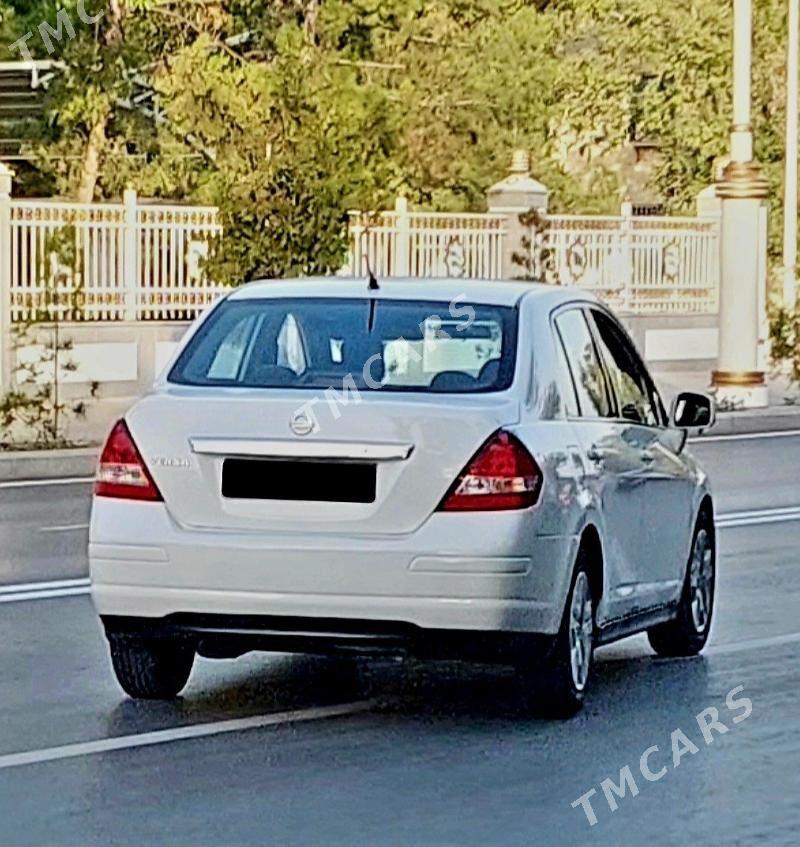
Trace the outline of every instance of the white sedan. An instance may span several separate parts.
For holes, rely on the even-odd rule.
[[[93,600],[105,626],[116,676],[126,693],[139,698],[174,698],[186,685],[196,655],[228,659],[252,650],[358,655],[381,653],[508,663],[517,667],[524,697],[537,712],[569,716],[579,707],[587,690],[595,647],[644,630],[659,655],[694,655],[706,644],[712,615],[715,577],[714,507],[706,475],[685,449],[687,432],[713,425],[714,405],[706,395],[681,394],[668,415],[653,381],[621,324],[602,303],[575,289],[512,282],[311,280],[257,282],[234,290],[195,323],[154,388],[112,428],[98,467],[89,546]]]

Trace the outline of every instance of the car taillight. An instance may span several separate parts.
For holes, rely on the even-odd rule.
[[[513,435],[504,431],[498,431],[484,444],[456,481],[440,505],[439,511],[492,511],[522,509],[530,507],[537,502],[542,486],[542,473],[536,462],[520,441]]]
[[[136,445],[123,419],[116,423],[107,440],[102,452],[97,472],[94,491],[96,496],[148,501],[163,501],[162,496],[149,473]]]

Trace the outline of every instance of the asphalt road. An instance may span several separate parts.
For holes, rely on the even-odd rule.
[[[599,651],[594,690],[582,714],[567,723],[549,723],[525,718],[517,708],[514,678],[503,670],[440,666],[373,664],[370,697],[331,663],[254,655],[234,662],[199,662],[183,699],[171,704],[135,704],[125,699],[113,682],[99,628],[86,596],[0,604],[0,846],[59,847],[93,845],[211,845],[269,847],[276,845],[448,845],[587,845],[632,847],[697,843],[717,845],[797,845],[800,828],[800,520],[723,528],[717,616],[708,653],[697,660],[656,660],[641,637]],[[83,530],[40,531],[86,523],[86,489],[73,487],[0,490],[0,573],[6,582],[81,575]],[[800,437],[778,439],[721,441],[696,447],[715,478],[721,513],[800,506]],[[600,784],[629,764],[636,786],[611,810]],[[727,731],[706,744],[695,716],[714,706]],[[648,767],[664,776],[652,783],[642,776],[639,759],[653,745]],[[593,789],[594,827],[575,800]],[[752,708],[725,706],[730,692],[741,687],[731,700],[750,699]],[[674,768],[672,738],[686,752]]]

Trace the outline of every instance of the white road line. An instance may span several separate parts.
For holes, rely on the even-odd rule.
[[[75,524],[71,525],[67,525],[43,527],[39,528],[38,532],[45,533],[57,533],[72,532],[81,530],[85,530],[89,528],[89,524]]]
[[[42,591],[26,593],[22,592],[11,595],[0,595],[0,604],[26,601],[55,599],[73,596],[80,596],[89,594],[90,590],[88,586],[84,588],[62,589],[47,591]]]
[[[0,586],[0,596],[7,594],[13,594],[23,592],[34,592],[42,590],[53,590],[65,588],[88,587],[90,583],[89,577],[42,582],[14,584],[6,586]]]
[[[773,431],[752,433],[746,433],[704,436],[689,439],[689,442],[694,445],[730,441],[770,439],[779,438],[790,438],[800,436],[800,430]]]
[[[800,507],[792,507],[790,508],[770,509],[758,510],[750,512],[724,514],[717,517],[717,529],[726,529],[780,523],[800,520]]]
[[[732,654],[766,648],[798,643],[800,642],[800,632],[778,636],[774,636],[716,645],[712,643],[705,651],[705,653],[716,655]]]
[[[737,512],[729,512],[723,513],[720,517],[726,520],[737,519],[745,517],[758,516],[765,513],[778,514],[783,514],[794,513],[800,510],[800,505],[791,505],[789,506],[742,510]]]
[[[800,632],[787,634],[718,644],[711,642],[698,657],[694,656],[674,657],[658,657],[654,655],[640,655],[631,653],[606,655],[602,651],[614,648],[614,644],[602,648],[598,657],[601,663],[638,661],[643,662],[658,661],[659,664],[664,663],[695,661],[704,656],[715,655],[729,655],[800,643]]]
[[[28,488],[89,484],[94,482],[94,477],[75,477],[73,478],[55,479],[33,480],[11,481],[0,482],[0,489],[9,489]]]
[[[305,722],[355,714],[366,711],[374,707],[376,701],[370,700],[251,717],[213,722],[132,735],[104,739],[0,756],[0,770],[34,764],[82,757],[115,751],[163,744],[178,741],[244,731],[289,723]]]
[[[60,598],[65,597],[87,595],[90,590],[90,582],[88,578],[32,583],[18,584],[0,587],[0,604],[7,603]]]

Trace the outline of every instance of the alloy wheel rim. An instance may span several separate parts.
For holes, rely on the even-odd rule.
[[[713,550],[707,530],[701,529],[697,536],[693,550],[690,574],[690,603],[693,625],[698,633],[704,632],[709,623],[711,610],[714,572],[713,557]]]
[[[593,606],[588,576],[582,571],[577,577],[572,596],[569,621],[569,638],[572,679],[575,688],[579,691],[583,691],[587,682],[591,660],[594,624],[593,617]]]

